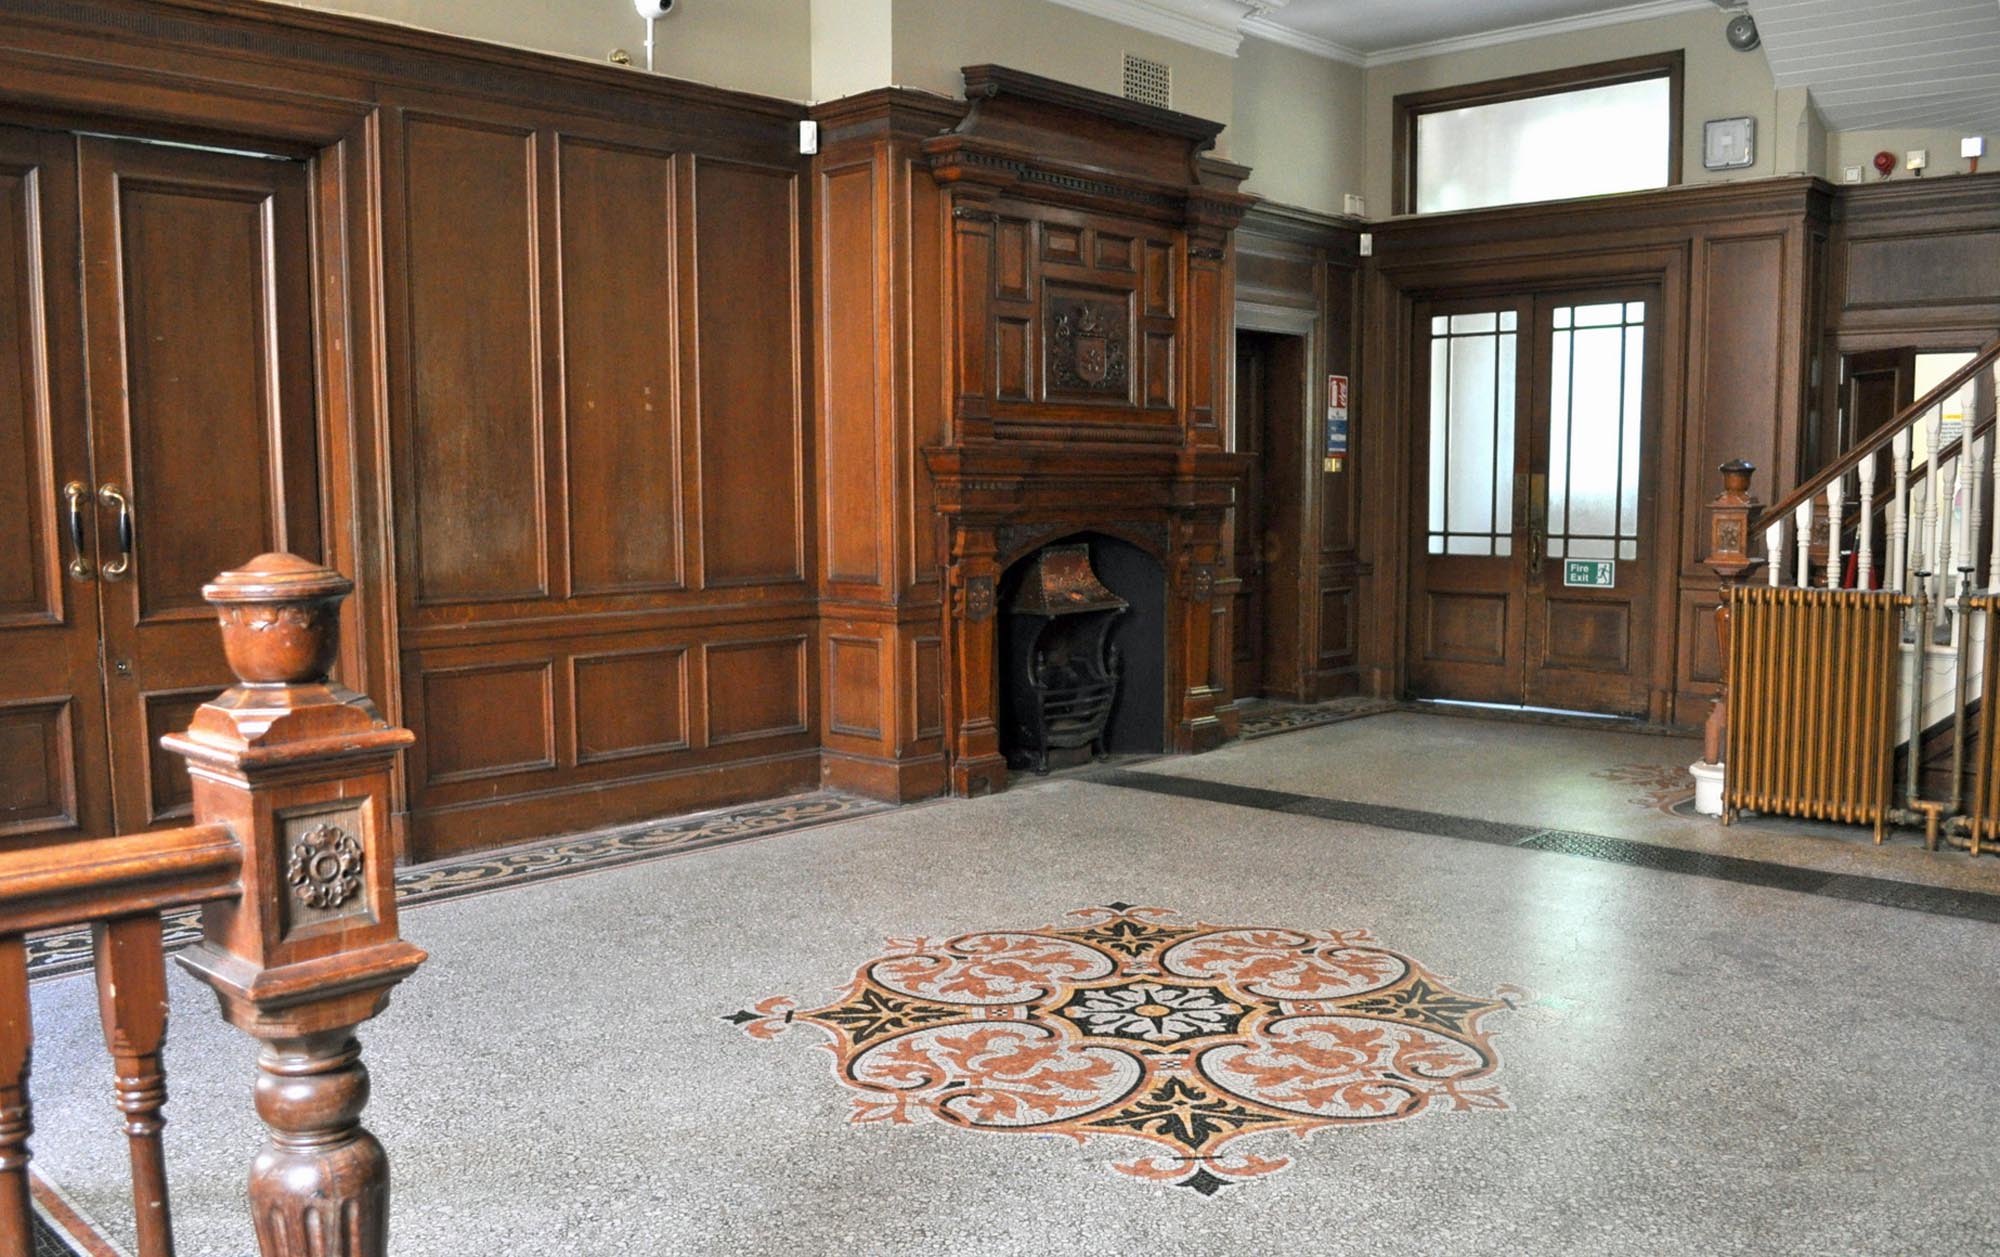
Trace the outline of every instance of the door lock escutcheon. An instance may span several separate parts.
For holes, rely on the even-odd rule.
[[[130,659],[118,659],[113,662],[113,672],[120,677],[130,677],[133,673],[133,666]]]

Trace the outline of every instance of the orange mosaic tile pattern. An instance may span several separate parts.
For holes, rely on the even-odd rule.
[[[1131,1158],[1111,1165],[1120,1174],[1212,1194],[1222,1187],[1282,1170],[1292,1163],[1285,1146],[1325,1128],[1393,1122],[1427,1112],[1507,1109],[1496,1075],[1500,1064],[1482,1020],[1514,1005],[1521,992],[1504,987],[1490,999],[1458,993],[1409,956],[1379,946],[1366,931],[1233,926],[1180,921],[1171,911],[1116,903],[1072,912],[1067,923],[1037,929],[887,940],[889,951],[863,965],[836,1002],[811,1010],[778,995],[728,1017],[757,1039],[773,1039],[803,1022],[823,1029],[841,1081],[854,1091],[852,1122],[904,1124],[932,1120],[971,1130],[1140,1141]]]

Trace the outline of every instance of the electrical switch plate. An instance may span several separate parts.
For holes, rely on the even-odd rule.
[[[1919,172],[1926,168],[1928,161],[1927,149],[1907,150],[1905,157],[1905,168],[1911,171]]]
[[[1857,184],[1863,181],[1863,168],[1859,165],[1851,165],[1843,168],[1843,183]]]

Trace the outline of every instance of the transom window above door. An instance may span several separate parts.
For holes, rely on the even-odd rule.
[[[1397,180],[1394,213],[1434,213],[1661,188],[1680,182],[1682,53],[1674,52],[1397,96],[1395,100]]]

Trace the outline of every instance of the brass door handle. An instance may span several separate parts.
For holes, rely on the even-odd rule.
[[[1542,573],[1543,555],[1543,535],[1541,527],[1530,528],[1529,544],[1529,575],[1538,576]]]
[[[106,483],[100,487],[98,497],[105,505],[114,507],[118,510],[117,531],[120,554],[116,561],[103,565],[102,574],[106,580],[119,580],[129,574],[133,560],[134,538],[133,519],[130,501],[114,484]]]
[[[63,492],[66,505],[66,519],[71,551],[68,573],[74,580],[85,581],[91,579],[94,570],[91,562],[84,557],[85,548],[83,503],[89,496],[88,487],[81,481],[73,480],[64,486]]]

